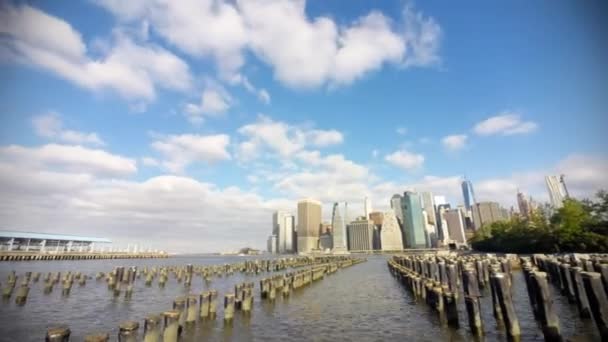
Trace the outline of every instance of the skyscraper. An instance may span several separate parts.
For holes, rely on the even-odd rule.
[[[403,215],[401,206],[402,196],[398,194],[396,194],[392,196],[391,201],[391,208],[392,208],[399,223],[402,224],[403,220]]]
[[[404,248],[406,247],[407,243],[407,239],[404,228],[404,219],[402,207],[402,201],[403,199],[401,195],[397,194],[396,194],[392,196],[391,201],[391,208],[392,208],[397,219],[398,224],[400,228],[402,236],[402,240]]]
[[[466,238],[464,230],[464,221],[462,211],[458,209],[449,209],[443,214],[448,227],[449,234],[450,240],[459,243],[466,243]]]
[[[401,205],[403,216],[403,228],[406,238],[406,243],[408,248],[425,248],[428,246],[427,242],[426,225],[419,194],[411,191],[405,191],[401,201]]]
[[[520,215],[523,217],[528,218],[530,214],[531,210],[529,203],[525,196],[526,195],[518,190],[517,197],[517,201]]]
[[[347,249],[347,242],[346,229],[343,218],[341,217],[339,207],[339,203],[335,202],[333,206],[332,215],[332,222],[333,252],[345,252]]]
[[[435,208],[434,197],[432,193],[433,192],[421,192],[421,197],[423,209],[426,211],[427,215],[427,222],[430,224],[435,225],[436,223],[435,219],[436,217]]]
[[[297,238],[298,242],[298,252],[303,253],[307,253],[317,248],[322,215],[321,202],[311,199],[304,199],[299,201],[297,206],[298,212],[297,222],[298,236]]]
[[[448,229],[447,222],[445,219],[445,212],[450,209],[450,204],[439,204],[437,208],[437,220],[438,238],[445,243],[450,239],[449,231]]]
[[[372,206],[371,199],[370,199],[367,197],[365,197],[364,202],[364,214],[367,219],[371,218],[370,217],[370,213],[373,211]]]
[[[557,209],[562,207],[564,199],[568,196],[564,180],[564,176],[558,176],[552,175],[550,176],[546,176],[545,180],[549,194],[550,200],[552,206]]]
[[[462,182],[461,187],[462,185],[462,189],[464,201],[465,206],[467,210],[471,210],[474,205],[476,202],[472,183],[468,180],[465,178]]]
[[[367,219],[363,220],[357,220],[352,222],[347,225],[348,237],[348,249],[351,251],[373,250],[373,237],[374,225],[372,221]]]
[[[401,231],[398,224],[397,219],[393,211],[388,211],[384,213],[382,228],[380,232],[380,238],[381,242],[380,245],[382,250],[403,250],[403,245]]]
[[[506,213],[497,202],[480,202],[475,204],[472,211],[473,215],[473,219],[475,224],[476,229],[480,229],[483,226],[491,223],[497,221],[504,220],[508,220],[508,212]]]
[[[277,248],[278,253],[290,253],[294,252],[294,243],[293,238],[294,234],[295,218],[292,214],[284,211],[276,211],[273,215],[273,235],[277,236]]]
[[[276,254],[277,252],[277,248],[276,250],[277,244],[277,236],[273,234],[274,235],[269,236],[267,242],[267,251],[272,254]]]

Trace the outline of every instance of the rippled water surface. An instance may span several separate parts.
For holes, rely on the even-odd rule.
[[[199,276],[194,278],[189,292],[196,294],[211,288],[219,291],[218,304],[222,302],[223,295],[232,291],[235,284],[245,281],[256,281],[254,307],[250,316],[244,316],[237,311],[233,324],[224,326],[222,304],[218,305],[218,318],[213,321],[200,322],[183,336],[183,341],[367,341],[472,341],[463,302],[459,303],[460,329],[442,327],[436,314],[426,304],[416,301],[388,271],[385,256],[372,256],[365,262],[339,271],[292,293],[289,298],[279,298],[273,303],[260,300],[258,279],[267,275],[247,276],[237,273],[231,276],[213,279],[207,287]],[[81,341],[87,333],[102,331],[111,333],[112,340],[116,340],[118,323],[125,320],[140,320],[140,333],[143,334],[143,319],[146,315],[171,309],[173,298],[189,293],[184,287],[171,276],[165,288],[159,288],[156,282],[150,287],[145,287],[142,279],[138,279],[131,299],[114,298],[103,280],[89,279],[85,288],[75,283],[69,296],[63,297],[57,284],[51,294],[43,294],[42,276],[41,281],[32,284],[26,306],[17,306],[14,301],[15,294],[7,301],[0,302],[0,341],[42,341],[48,325],[67,324],[72,332],[72,341]],[[107,272],[116,266],[160,266],[194,264],[198,265],[232,263],[251,259],[243,257],[175,257],[167,259],[62,261],[0,263],[0,281],[4,283],[9,272],[14,269],[20,275],[27,271],[48,272],[79,271],[93,277],[99,271]],[[554,290],[555,307],[558,311],[563,335],[577,341],[589,341],[600,340],[592,320],[579,320],[576,308]],[[515,272],[513,296],[522,331],[522,341],[543,341],[543,336],[532,315],[521,272]],[[507,341],[504,332],[496,326],[491,307],[491,298],[488,293],[481,300],[487,341]]]

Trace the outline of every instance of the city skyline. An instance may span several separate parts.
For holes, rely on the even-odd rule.
[[[269,233],[270,217],[277,209],[294,213],[298,199],[315,198],[321,202],[322,221],[331,221],[333,202],[349,202],[348,211],[340,214],[350,222],[363,213],[365,196],[376,211],[389,211],[391,195],[412,191],[445,197],[455,210],[461,204],[463,175],[474,184],[476,202],[498,202],[503,208],[518,207],[518,189],[542,204],[550,201],[544,176],[565,174],[571,197],[586,198],[608,186],[608,161],[605,136],[608,84],[604,62],[608,57],[601,28],[607,25],[592,5],[578,7],[559,2],[509,3],[500,8],[478,1],[475,14],[435,3],[391,1],[346,4],[340,1],[216,1],[225,10],[213,11],[204,0],[188,9],[136,1],[126,9],[109,0],[67,3],[10,1],[0,5],[0,69],[4,77],[0,91],[0,229],[106,237],[123,246],[141,241],[156,249],[199,252],[233,250],[247,246],[263,249]],[[540,18],[535,14],[549,11],[554,15]],[[546,37],[563,37],[558,44]]]

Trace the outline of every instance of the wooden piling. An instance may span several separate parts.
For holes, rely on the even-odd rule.
[[[465,295],[465,305],[468,316],[470,329],[474,335],[479,336],[484,334],[482,317],[481,316],[480,304],[478,298],[474,296]]]
[[[70,329],[66,326],[54,326],[56,327],[51,327],[47,329],[47,331],[45,341],[48,342],[69,342],[70,335],[71,333]]]
[[[178,319],[180,328],[181,326],[182,328],[185,324],[187,314],[186,303],[186,297],[180,296],[175,299],[173,303],[173,310],[174,310],[179,312],[179,317]]]
[[[171,310],[163,312],[164,320],[163,342],[177,342],[180,330],[179,324],[179,320],[180,312],[176,310]]]
[[[510,289],[505,274],[503,273],[496,273],[491,277],[492,287],[495,291],[498,302],[499,303],[502,316],[507,332],[511,339],[517,341],[520,339],[521,333],[519,323],[516,315],[511,297]]]
[[[200,298],[200,309],[199,314],[200,318],[205,319],[209,317],[210,297],[210,291],[206,291],[201,293]]]
[[[150,315],[145,318],[144,323],[144,342],[161,342],[161,325],[160,327],[161,317],[158,315]]]
[[[17,305],[25,305],[29,291],[29,286],[27,285],[21,285],[17,291],[15,301]]]
[[[546,342],[551,342],[553,341],[558,342],[562,341],[562,337],[560,333],[559,320],[553,308],[553,301],[550,296],[548,285],[547,276],[546,272],[532,272],[532,280],[535,294],[537,299],[538,307],[538,315]]]
[[[193,295],[189,295],[187,301],[187,311],[186,324],[193,325],[196,321],[198,316],[197,297]]]
[[[448,325],[455,328],[459,328],[458,309],[457,304],[457,300],[455,294],[451,292],[444,292],[443,297],[445,312],[446,318]]]
[[[248,287],[247,286],[244,290],[242,306],[242,311],[248,313],[251,311],[253,299],[253,293],[252,288]]]
[[[212,290],[208,292],[210,293],[209,300],[209,317],[211,318],[215,318],[217,313],[217,298],[218,294],[216,290]]]
[[[234,316],[235,306],[235,299],[234,294],[229,293],[231,294],[226,294],[224,300],[224,320],[226,321],[230,321],[232,320]]]
[[[602,341],[608,341],[608,300],[604,291],[600,273],[592,272],[582,272],[582,279],[584,284],[584,288],[588,299],[592,315],[600,334]]]
[[[588,299],[585,290],[581,274],[582,274],[582,267],[571,267],[570,270],[571,279],[573,284],[573,288],[576,296],[576,300],[579,311],[580,318],[591,318],[591,311]]]
[[[138,335],[139,323],[136,321],[127,321],[120,323],[119,327],[118,342],[138,342]]]

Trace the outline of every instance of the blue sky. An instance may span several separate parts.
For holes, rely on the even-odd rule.
[[[0,85],[0,217],[6,229],[102,235],[123,243],[143,241],[156,248],[204,251],[235,248],[244,245],[262,247],[270,228],[271,210],[294,209],[297,198],[314,197],[326,203],[325,217],[333,201],[349,201],[356,212],[364,196],[370,196],[378,209],[387,209],[389,196],[410,188],[446,196],[454,205],[462,202],[458,184],[463,174],[474,182],[478,199],[499,201],[506,206],[514,204],[517,188],[541,200],[547,199],[543,175],[564,172],[571,191],[581,198],[608,186],[605,129],[608,125],[608,71],[604,2],[552,1],[467,2],[452,6],[438,1],[413,2],[397,1],[197,1],[153,2],[100,0],[79,2],[8,2],[0,6],[0,71],[3,76]]]

